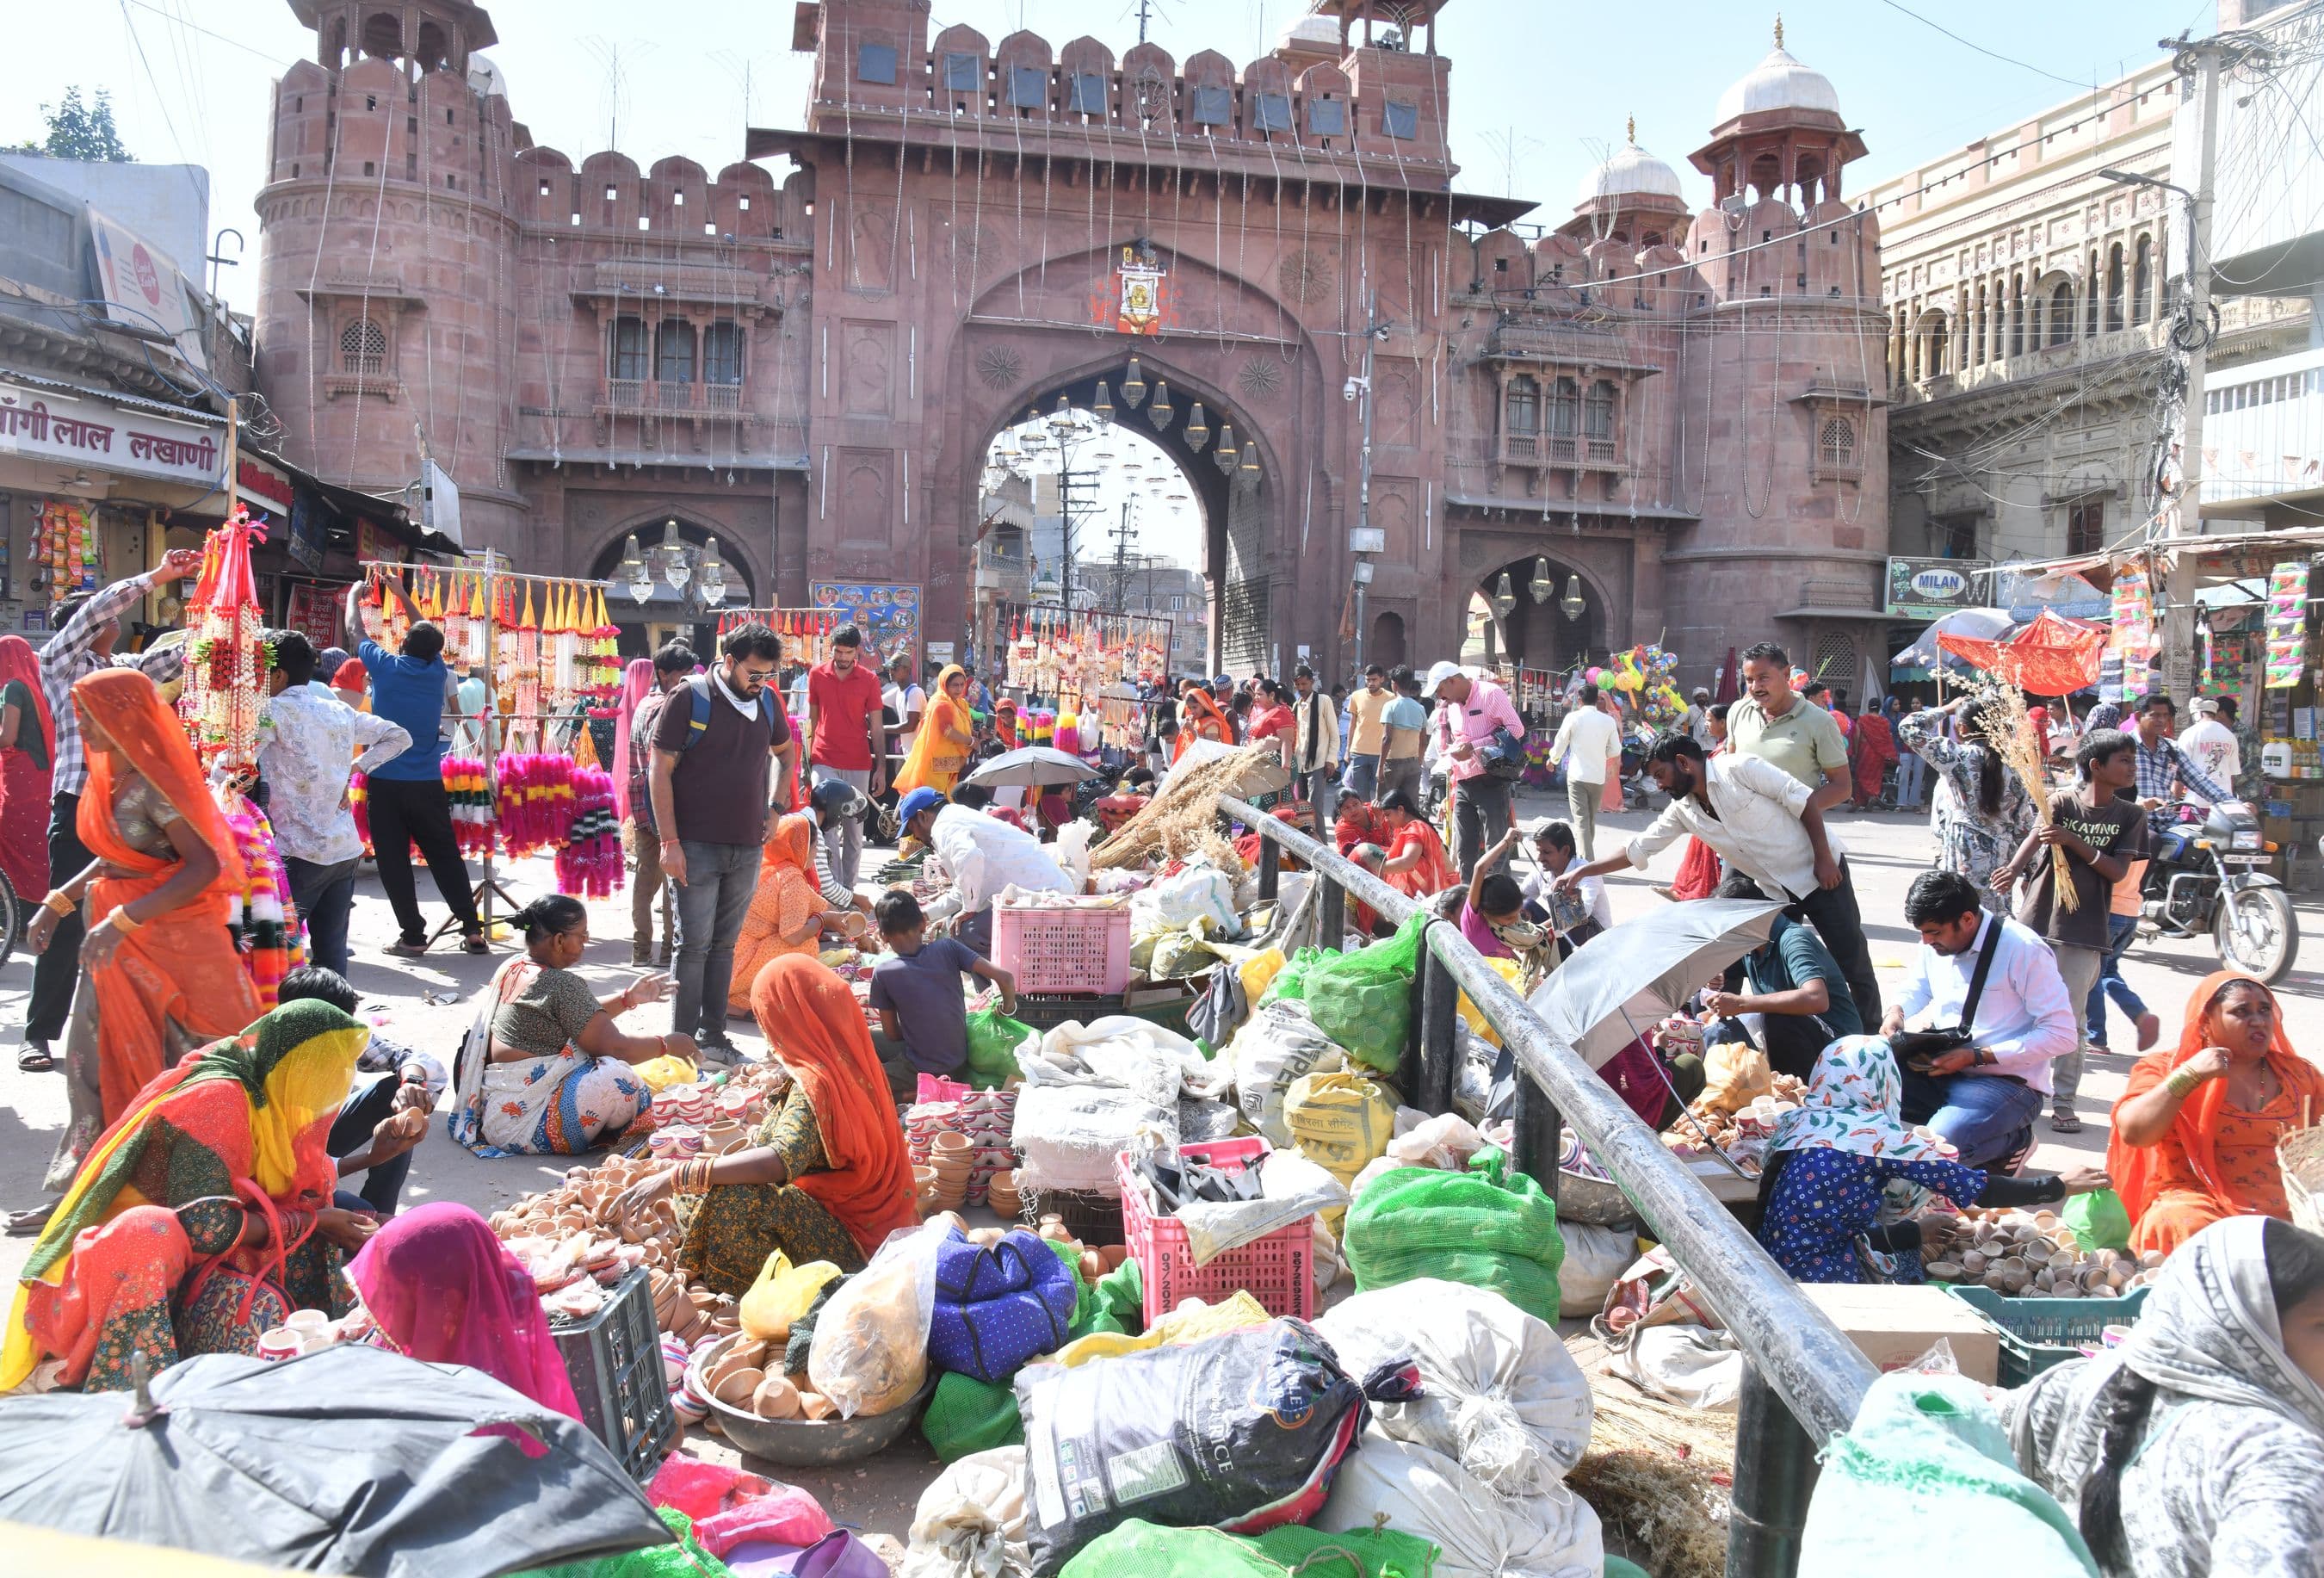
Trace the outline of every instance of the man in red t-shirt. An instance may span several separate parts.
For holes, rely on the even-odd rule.
[[[886,746],[881,680],[875,671],[861,663],[862,634],[856,625],[847,623],[835,631],[830,660],[809,670],[807,689],[812,732],[810,764],[812,781],[843,780],[869,798],[883,790]],[[822,834],[835,881],[853,889],[859,872],[863,840],[862,817],[840,817]]]

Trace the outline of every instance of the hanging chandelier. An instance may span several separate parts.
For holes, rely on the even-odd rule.
[[[1510,576],[1505,569],[1499,576],[1496,588],[1490,598],[1491,606],[1498,616],[1506,622],[1516,608],[1517,600]]]
[[[1135,355],[1129,360],[1128,371],[1122,384],[1122,397],[1133,411],[1143,403],[1148,390],[1142,374],[1140,359]]]
[[[1545,557],[1537,557],[1528,587],[1533,602],[1537,604],[1546,603],[1558,589]]]
[[[1561,612],[1569,622],[1577,622],[1587,607],[1578,574],[1570,574],[1560,604]]]

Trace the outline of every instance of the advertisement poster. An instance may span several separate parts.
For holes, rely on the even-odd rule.
[[[1886,613],[1930,621],[1957,609],[1984,605],[1980,577],[1990,566],[1986,560],[1914,558],[1890,558],[1887,562]]]
[[[919,660],[921,645],[920,605],[921,589],[917,584],[816,582],[810,585],[810,602],[815,608],[838,610],[844,620],[857,624],[869,648],[875,650],[883,662],[901,653]]]
[[[289,586],[284,625],[306,634],[319,651],[339,644],[343,623],[345,588],[300,582]]]

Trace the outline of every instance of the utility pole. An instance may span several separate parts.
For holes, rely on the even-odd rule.
[[[1138,23],[1139,42],[1142,43],[1148,42],[1149,19],[1152,8],[1152,0],[1139,0],[1138,8]]]
[[[1132,534],[1130,517],[1131,501],[1126,498],[1121,502],[1120,521],[1115,535],[1115,555],[1111,601],[1112,613],[1118,617],[1126,614],[1129,582],[1129,550]]]
[[[2188,304],[2184,327],[2173,326],[2186,342],[2180,439],[2180,486],[2172,505],[2166,540],[2200,536],[2208,350],[2212,336],[2211,256],[2218,138],[2219,78],[2223,55],[2229,47],[2217,38],[2177,47],[2179,69],[2184,77],[2191,56],[2195,109],[2200,117],[2198,164],[2189,204]],[[2196,570],[2190,555],[2180,554],[2169,573],[2168,601],[2163,625],[2164,683],[2173,695],[2191,695],[2194,677]]]
[[[1381,551],[1380,543],[1370,523],[1370,492],[1373,458],[1373,375],[1375,346],[1388,326],[1378,315],[1378,295],[1375,290],[1367,293],[1362,374],[1349,382],[1345,393],[1361,402],[1361,426],[1357,525],[1349,544],[1355,555],[1353,590],[1355,602],[1354,668],[1360,675],[1365,664],[1365,595],[1374,568],[1367,555]]]

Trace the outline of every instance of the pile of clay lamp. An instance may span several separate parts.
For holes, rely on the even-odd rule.
[[[531,1276],[546,1313],[556,1318],[581,1321],[596,1313],[603,1301],[603,1287],[614,1286],[635,1267],[659,1268],[674,1253],[676,1220],[669,1201],[659,1202],[654,1213],[627,1226],[615,1222],[613,1203],[630,1182],[653,1168],[650,1163],[614,1158],[596,1167],[573,1167],[558,1188],[529,1196],[488,1220],[508,1250]]]
[[[1732,1114],[1704,1110],[1702,1101],[1690,1112],[1694,1122],[1683,1120],[1665,1130],[1665,1142],[1674,1149],[1699,1149],[1703,1133],[1719,1150],[1732,1152],[1747,1140],[1767,1138],[1784,1113],[1804,1104],[1805,1084],[1793,1075],[1775,1074],[1771,1089]]]
[[[1932,1280],[1980,1286],[2007,1297],[2070,1298],[2116,1297],[2144,1286],[2154,1278],[2164,1260],[2159,1250],[2138,1254],[2108,1249],[2082,1251],[2071,1229],[2053,1212],[2010,1209],[1923,1217],[1923,1257],[1926,1274]]]

